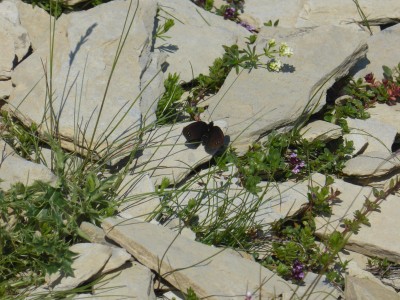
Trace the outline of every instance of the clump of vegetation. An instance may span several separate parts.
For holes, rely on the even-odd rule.
[[[392,69],[383,65],[384,77],[381,82],[375,79],[374,74],[370,73],[363,78],[351,79],[350,80],[343,90],[344,94],[341,101],[339,101],[333,105],[328,105],[324,114],[324,120],[339,125],[347,132],[349,131],[345,118],[368,119],[370,116],[367,109],[379,103],[390,105],[395,105],[400,99],[400,64]]]
[[[0,296],[12,295],[16,286],[20,288],[43,281],[44,275],[60,271],[68,275],[74,274],[71,266],[73,255],[68,249],[72,244],[81,241],[79,226],[84,220],[98,225],[104,217],[115,215],[117,202],[115,192],[116,175],[100,180],[93,171],[82,171],[62,173],[65,169],[65,155],[59,152],[56,156],[57,174],[59,179],[57,183],[53,185],[39,181],[29,186],[19,183],[14,185],[7,192],[0,191],[0,237],[1,242],[0,275],[1,282],[0,291]]]
[[[73,6],[73,7],[69,5],[67,1],[51,0],[23,0],[23,2],[37,6],[45,10],[52,16],[57,18],[61,16],[62,13],[67,13],[73,11],[77,11],[94,7],[107,2],[110,0],[87,0]]]
[[[157,120],[160,125],[168,123],[175,123],[177,119],[179,111],[181,108],[181,104],[178,102],[183,95],[184,91],[179,82],[179,75],[175,73],[173,74],[168,74],[167,78],[164,82],[165,92],[159,101],[156,112]]]
[[[243,157],[236,157],[233,152],[229,152],[225,153],[227,162],[235,164],[238,168],[239,172],[239,176],[244,187],[254,194],[261,190],[256,186],[262,181],[277,181],[281,182],[290,179],[300,180],[305,178],[311,173],[318,172],[324,174],[335,174],[339,176],[345,164],[353,150],[353,145],[351,141],[338,140],[327,143],[317,140],[310,142],[304,139],[295,131],[281,134],[273,133],[269,134],[267,141],[263,143],[255,143]]]

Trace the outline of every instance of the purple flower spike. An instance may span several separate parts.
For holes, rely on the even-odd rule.
[[[303,271],[304,271],[304,265],[297,260],[295,260],[292,267],[292,277],[297,281],[301,281],[304,279],[305,275]]]
[[[233,7],[230,7],[226,8],[224,15],[224,19],[234,19],[235,17],[236,9]]]

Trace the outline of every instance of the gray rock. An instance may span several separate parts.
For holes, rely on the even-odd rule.
[[[303,138],[310,142],[315,140],[319,140],[324,142],[328,142],[332,140],[340,138],[342,134],[342,131],[340,126],[327,122],[320,120],[309,123],[299,131]]]
[[[26,29],[22,27],[20,23],[18,10],[16,4],[11,1],[2,1],[0,4],[0,28],[5,31],[8,36],[12,38],[11,44],[14,49],[17,63],[21,61],[25,56],[28,52],[30,47],[30,40],[28,35]],[[14,60],[14,56],[11,62],[11,64]]]
[[[383,76],[383,71],[382,66],[385,65],[391,68],[395,67],[400,61],[400,55],[396,48],[400,41],[400,24],[397,24],[371,36],[367,39],[368,47],[367,59],[368,65],[353,76],[356,78],[363,77],[367,74],[372,72],[377,80],[382,80]],[[384,5],[378,7],[374,5],[374,9],[380,9],[384,6],[389,5],[391,1],[385,1]],[[399,6],[397,4],[396,7],[391,7],[395,10],[392,12],[397,13],[394,11],[398,10],[399,19],[400,17],[400,11],[397,7]],[[370,19],[371,15],[367,18]],[[381,16],[386,16],[382,14]]]
[[[250,32],[233,22],[225,20],[221,17],[206,11],[200,8],[190,1],[182,0],[158,0],[161,9],[159,12],[158,22],[160,26],[167,19],[174,19],[175,25],[165,34],[170,37],[166,40],[156,39],[155,49],[162,52],[168,53],[168,57],[167,61],[169,65],[167,69],[167,73],[178,73],[181,80],[188,82],[201,73],[208,74],[209,68],[215,59],[221,57],[224,53],[223,45],[230,46],[239,42],[243,43],[244,37],[250,35]]]
[[[69,276],[67,277],[57,272],[47,277],[47,283],[52,290],[57,291],[63,291],[72,289],[87,281],[92,278],[101,271],[111,256],[112,252],[112,248],[101,244],[85,243],[77,244],[70,247],[70,250],[78,255],[74,260],[71,267],[74,271],[74,277]]]
[[[339,296],[343,297],[342,293],[334,286],[328,282],[326,276],[309,272],[305,275],[304,282],[301,286],[297,287],[295,291],[287,292],[282,295],[282,300],[302,299],[301,297],[312,300],[326,300],[330,299],[333,300],[340,299]],[[310,289],[312,291],[310,294]]]
[[[304,4],[302,12],[300,13],[296,27],[303,27],[327,25],[347,25],[356,21],[360,21],[362,20],[357,9],[357,7],[353,1],[341,0],[332,1],[316,0],[307,0]],[[376,5],[375,0],[366,0],[360,3],[362,11],[368,18],[370,25],[374,25],[387,24],[391,18],[392,22],[400,19],[400,9],[396,0],[390,0],[382,2],[381,5]]]
[[[262,267],[258,263],[249,261],[209,246],[192,241],[176,234],[164,227],[155,225],[132,219],[128,220],[124,219],[108,218],[103,222],[102,226],[108,237],[119,243],[144,265],[157,272],[163,274],[163,278],[181,290],[185,291],[190,287],[194,290],[198,297],[208,297],[208,299],[219,299],[223,296],[233,299],[243,299],[247,291],[255,292],[255,298],[260,297],[264,298],[273,297],[285,291],[293,290],[294,286],[289,283],[285,283],[274,273]]]
[[[350,134],[344,134],[343,136],[343,140],[345,141],[349,141],[353,142],[353,147],[354,149],[352,153],[352,156],[355,156],[360,154],[363,153],[368,146],[368,141],[365,135],[362,135],[358,133],[353,134],[349,133]]]
[[[278,0],[267,1],[261,0],[246,0],[244,8],[244,13],[240,14],[240,18],[246,18],[248,21],[250,16],[253,21],[248,23],[256,28],[260,28],[264,26],[263,24],[271,19],[272,23],[279,19],[279,27],[284,27],[291,28],[295,27],[296,22],[297,18],[303,7],[303,1],[299,0],[290,0],[285,2],[285,5],[282,5],[282,2]]]
[[[172,300],[183,300],[185,299],[185,295],[181,293],[178,294],[177,292],[169,291],[165,293],[161,296],[164,297],[161,299],[165,300],[163,299]]]
[[[18,9],[21,26],[27,30],[32,47],[34,51],[40,47],[45,43],[50,33],[49,24],[54,21],[54,18],[49,15],[45,10],[36,5],[29,4],[19,0],[15,0],[15,3]]]
[[[119,214],[125,218],[135,218],[145,220],[156,210],[160,203],[160,199],[155,193],[155,188],[148,174],[139,174],[133,175],[127,174],[121,183],[121,187],[118,193],[120,196],[121,203],[118,208]]]
[[[9,98],[10,95],[12,91],[12,84],[11,80],[6,80],[4,81],[0,81],[0,100],[4,100],[8,98]]]
[[[347,276],[345,283],[345,299],[351,300],[368,299],[381,299],[394,300],[398,300],[400,297],[397,293],[393,291],[388,289],[381,285],[368,279]]]
[[[24,159],[14,153],[4,141],[0,140],[0,177],[2,181],[0,183],[0,189],[7,190],[12,186],[10,185],[20,182],[27,185],[31,185],[38,180],[54,185],[56,184],[57,178],[48,168],[42,165],[31,162]]]
[[[0,27],[0,46],[2,50],[2,54],[0,58],[0,80],[8,80],[11,78],[11,74],[13,67],[13,61],[15,57],[15,51],[13,43],[13,40],[11,36],[7,34],[6,30],[2,27]]]
[[[125,264],[121,269],[116,272],[107,275],[98,283],[93,286],[93,295],[109,300],[126,299],[138,299],[149,300],[156,299],[153,288],[153,284],[154,276],[150,270],[144,266],[136,262]]]
[[[132,258],[132,257],[125,249],[117,247],[111,247],[112,253],[111,251],[111,256],[104,266],[102,270],[101,269],[101,274],[105,274],[110,272],[119,268]]]
[[[80,225],[79,229],[87,236],[84,237],[90,241],[90,242],[98,244],[102,244],[108,246],[115,247],[115,245],[106,240],[104,231],[99,227],[91,223],[87,222],[82,222]]]
[[[400,105],[388,106],[390,105],[382,104],[376,104],[375,106],[368,109],[368,113],[370,114],[370,119],[375,120],[388,125],[397,129],[397,134],[400,134],[400,125],[398,121],[398,117],[400,112]]]
[[[399,169],[400,167],[400,153],[389,154],[386,152],[369,152],[369,153],[360,155],[349,160],[345,164],[345,166],[342,171],[344,175],[352,177],[360,181],[370,179],[368,180],[376,179],[383,176],[388,175],[389,173]]]
[[[368,143],[366,148],[363,153],[366,154],[370,152],[378,152],[387,153],[387,155],[390,155],[392,146],[396,136],[397,132],[395,127],[386,123],[383,123],[377,120],[372,119],[368,119],[364,120],[358,119],[346,118],[347,123],[350,130],[351,136],[346,137],[352,139],[352,136],[359,135],[366,139]]]
[[[209,100],[209,111],[214,119],[228,119],[228,133],[233,145],[241,152],[247,151],[249,145],[263,133],[280,128],[289,128],[297,122],[301,116],[310,112],[314,107],[317,112],[324,103],[326,90],[331,86],[335,79],[343,77],[349,70],[366,52],[366,44],[362,41],[367,35],[347,28],[333,26],[303,29],[270,28],[261,30],[257,42],[258,52],[265,46],[270,38],[275,38],[279,42],[285,42],[294,49],[294,56],[282,62],[287,64],[281,73],[272,73],[262,68],[254,69],[249,72],[245,70],[238,75],[232,70],[221,89],[216,96]]]

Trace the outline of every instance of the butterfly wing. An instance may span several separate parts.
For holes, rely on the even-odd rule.
[[[204,141],[206,150],[209,150],[214,151],[219,149],[224,143],[224,136],[223,132],[220,127],[216,126],[213,126],[211,122],[209,126],[210,126],[207,139],[205,142]]]
[[[200,142],[203,140],[203,136],[207,135],[207,133],[209,129],[209,125],[206,123],[202,121],[198,121],[190,124],[183,128],[182,132],[188,143],[189,142]]]

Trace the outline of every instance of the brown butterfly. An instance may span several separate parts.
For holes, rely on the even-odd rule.
[[[187,141],[191,143],[194,142],[202,142],[207,150],[215,151],[219,149],[224,143],[224,135],[220,127],[214,126],[213,122],[208,123],[201,121],[196,121],[184,127],[182,132]]]

